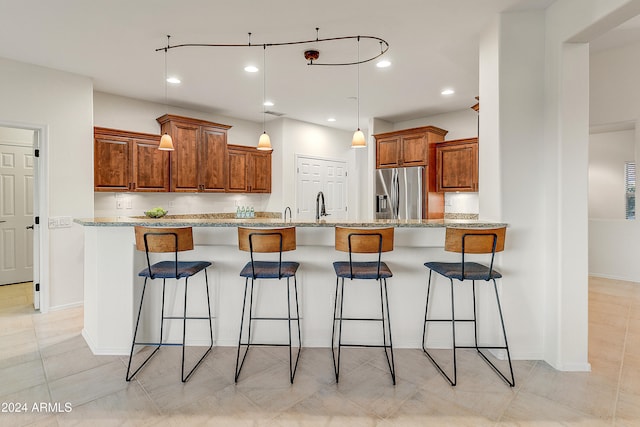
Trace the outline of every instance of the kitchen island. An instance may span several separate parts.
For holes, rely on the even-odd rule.
[[[422,264],[432,260],[459,260],[459,255],[443,252],[445,226],[492,228],[505,224],[463,220],[414,220],[322,221],[314,222],[284,221],[279,218],[240,219],[193,215],[155,219],[124,217],[76,219],[76,223],[84,226],[84,324],[83,335],[94,354],[126,355],[129,351],[143,280],[136,274],[146,266],[145,254],[136,250],[133,225],[166,227],[193,226],[195,250],[179,254],[180,260],[207,260],[214,264],[208,269],[215,342],[219,346],[237,346],[244,286],[244,280],[238,274],[249,259],[249,253],[238,251],[237,227],[272,227],[297,226],[297,250],[283,254],[283,260],[299,261],[298,281],[303,347],[330,347],[336,277],[332,265],[335,260],[348,260],[348,254],[334,250],[334,226],[365,227],[396,227],[394,251],[382,254],[394,275],[389,281],[389,301],[394,347],[420,348],[421,344],[428,271]],[[348,281],[345,285],[345,316],[379,316],[379,288],[370,281]],[[256,294],[265,310],[257,315],[270,316],[286,313],[285,285],[270,281],[258,286]],[[146,297],[139,334],[151,338],[159,323],[161,286],[149,286],[150,297]],[[201,315],[206,312],[206,299],[204,291],[204,275],[200,274],[189,280],[189,315]],[[377,325],[346,325],[342,336],[351,342],[371,342],[381,338]],[[433,316],[450,314],[448,287],[444,278],[439,278],[434,293]],[[167,284],[167,315],[181,312],[184,280],[177,284],[170,280]],[[255,335],[257,340],[287,340],[286,325],[276,323],[256,326]],[[188,325],[187,344],[204,345],[208,335],[208,323],[195,321]],[[429,334],[429,347],[450,347],[450,329],[443,326]],[[165,326],[170,340],[179,341],[182,331],[182,322],[174,321]],[[464,297],[471,287],[460,287],[456,299]],[[487,319],[488,333],[492,335],[491,319]],[[462,303],[461,311],[469,307]]]

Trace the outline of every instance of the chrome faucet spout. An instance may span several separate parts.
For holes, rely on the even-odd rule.
[[[291,208],[287,206],[284,210],[283,218],[285,223],[286,223],[287,215],[287,210],[289,213],[289,220],[292,221],[292,213]]]
[[[324,195],[322,191],[321,191],[317,193],[316,202],[316,221],[319,221],[321,216],[327,216],[329,215],[326,211]]]

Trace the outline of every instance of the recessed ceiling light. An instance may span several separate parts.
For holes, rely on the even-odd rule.
[[[444,95],[451,95],[455,93],[456,92],[452,89],[445,89],[441,91],[441,94]]]
[[[387,60],[381,60],[375,65],[379,68],[386,68],[390,66],[391,64],[391,62]]]
[[[250,66],[246,66],[244,69],[246,72],[255,73],[259,71],[259,70],[256,66],[252,66],[252,65]]]
[[[165,80],[169,83],[173,84],[177,84],[181,83],[181,80],[179,78],[175,77],[169,77]]]
[[[274,103],[271,101],[266,101],[262,104],[265,106],[274,106]]]
[[[328,118],[327,121],[330,122],[334,122],[337,120],[334,118]]]

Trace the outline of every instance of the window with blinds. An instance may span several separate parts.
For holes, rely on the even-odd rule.
[[[626,204],[625,215],[626,219],[635,219],[635,197],[636,175],[636,167],[635,162],[625,162],[625,196]]]

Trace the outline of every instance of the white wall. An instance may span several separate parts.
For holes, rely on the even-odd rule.
[[[635,162],[635,130],[624,130],[626,131],[607,132],[591,134],[589,140],[589,219],[611,219],[624,220],[626,211],[625,182],[625,162]]]
[[[88,217],[93,215],[93,206],[92,91],[92,84],[89,78],[0,58],[0,91],[2,98],[0,105],[0,123],[10,126],[31,128],[43,126],[45,130],[42,158],[45,163],[48,194],[48,208],[40,214],[45,225],[48,217],[55,216]],[[43,307],[53,309],[81,303],[83,298],[83,228],[75,225],[71,228],[49,229],[43,227],[44,242],[48,241],[49,269],[41,272]]]
[[[501,297],[512,353],[516,358],[545,359],[544,344],[545,313],[542,309],[545,291],[541,283],[541,267],[544,263],[540,231],[545,227],[540,208],[546,192],[542,184],[542,167],[541,142],[543,138],[543,113],[542,98],[544,79],[544,11],[502,14],[485,32],[480,42],[480,95],[481,103],[479,145],[479,211],[481,219],[503,221],[509,224],[505,251],[501,256],[501,270],[503,274]]]
[[[640,43],[637,43],[594,53],[590,56],[590,103],[591,107],[590,118],[592,126],[603,126],[612,125],[617,126],[621,123],[635,126],[635,131],[614,132],[601,135],[609,135],[617,140],[634,141],[634,157],[637,164],[640,151],[640,95],[637,77],[640,72]],[[593,214],[590,218],[589,225],[589,275],[640,282],[640,272],[634,255],[640,252],[640,222],[636,220],[620,220]],[[593,163],[595,159],[592,156],[589,163]]]
[[[467,109],[449,113],[434,115],[422,118],[406,121],[394,123],[393,130],[399,130],[425,126],[435,126],[448,131],[445,140],[453,140],[457,139],[470,138],[478,136],[478,113],[469,108]],[[469,106],[474,105],[476,100],[469,100]]]

